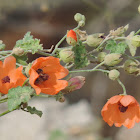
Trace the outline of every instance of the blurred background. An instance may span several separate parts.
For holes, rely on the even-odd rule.
[[[0,118],[0,140],[52,140],[139,140],[140,136],[140,124],[136,124],[134,128],[129,130],[123,127],[119,128],[114,127],[109,127],[102,119],[100,112],[103,106],[110,97],[122,92],[122,90],[118,83],[110,80],[103,74],[99,72],[95,72],[93,73],[76,74],[78,75],[82,75],[86,77],[86,82],[83,88],[70,94],[66,95],[66,102],[64,103],[57,102],[53,99],[49,99],[35,98],[31,100],[29,104],[43,111],[42,119],[35,115],[31,115],[22,111],[15,111]],[[136,31],[140,28],[140,16],[138,13],[137,9],[140,3],[140,0],[74,0],[76,1],[68,0],[9,0],[0,0],[0,38],[6,45],[8,49],[12,49],[18,39],[21,39],[27,31],[31,31],[31,34],[35,37],[41,40],[41,42],[45,48],[49,48],[57,43],[65,34],[68,30],[77,26],[77,23],[73,20],[74,14],[78,12],[85,15],[86,19],[86,25],[81,29],[87,31],[88,34],[101,32],[107,35],[111,29],[115,29],[118,27],[123,26],[129,23],[129,29],[126,34],[133,30]],[[121,71],[121,80],[126,87],[127,93],[133,95],[140,103],[140,87],[139,85],[140,81],[139,77],[130,76]],[[0,104],[0,113],[6,110],[7,106],[6,104]],[[30,60],[39,56],[36,55],[30,56]],[[65,46],[67,42],[64,42],[61,47]],[[136,53],[139,55],[140,51]]]

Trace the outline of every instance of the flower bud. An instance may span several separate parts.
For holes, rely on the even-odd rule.
[[[27,75],[27,77],[31,76],[29,74],[29,71],[32,65],[32,63],[30,63],[26,66],[25,70],[25,74]]]
[[[85,21],[83,20],[79,22],[79,26],[82,27],[85,25]]]
[[[124,64],[124,68],[125,72],[128,72],[126,73],[131,74],[138,75],[140,71],[138,67],[140,65],[138,61],[130,60],[126,60]]]
[[[83,21],[82,14],[78,13],[77,12],[74,16],[75,21],[80,22],[82,19]]]
[[[74,53],[71,48],[67,48],[62,50],[59,52],[60,59],[65,63],[73,62],[74,60]]]
[[[18,55],[16,56],[20,56],[24,54],[24,50],[21,48],[18,47],[13,49],[13,54]]]
[[[122,60],[123,59],[119,57],[121,57],[121,54],[113,53],[106,55],[104,60],[106,65],[110,66],[114,66],[121,62]]]
[[[68,86],[63,90],[61,91],[65,94],[71,92],[78,89],[82,88],[82,87],[85,83],[85,77],[81,76],[76,76],[68,80]]]
[[[67,32],[67,36],[66,40],[69,45],[75,46],[77,43],[77,35],[75,31],[71,30]]]
[[[104,52],[100,52],[97,57],[97,59],[99,62],[103,62],[106,55],[106,53]]]
[[[140,13],[140,6],[139,4],[138,9],[139,15]]]
[[[59,102],[61,102],[61,103],[65,102],[65,98],[66,97],[62,96],[59,98]]]
[[[115,80],[120,76],[120,72],[118,70],[114,69],[110,71],[109,72],[109,77],[111,80]]]
[[[101,33],[97,33],[95,34],[89,35],[87,38],[86,43],[91,47],[97,47],[99,44],[100,46],[100,44],[103,40],[102,36],[105,34]]]
[[[132,37],[131,40],[132,45],[136,47],[140,47],[140,35],[136,35]]]

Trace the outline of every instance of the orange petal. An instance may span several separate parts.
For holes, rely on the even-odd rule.
[[[37,95],[39,95],[41,91],[40,87],[36,86],[34,83],[35,81],[39,76],[35,70],[34,69],[30,69],[29,74],[30,72],[29,82],[31,86],[35,89]]]
[[[23,67],[21,67],[23,66],[19,67],[16,69],[11,71],[11,73],[9,75],[10,79],[10,83],[14,83],[16,87],[16,82],[18,81],[18,85],[17,86],[22,86],[22,85],[27,78],[22,74],[22,71]],[[19,81],[17,80],[20,80],[20,84]]]
[[[11,70],[16,69],[16,61],[15,57],[11,56],[7,57],[4,61],[3,65],[4,71],[7,75]]]
[[[56,73],[55,74],[58,80],[59,79],[63,78],[68,75],[69,71],[68,73],[68,70],[61,65],[60,66],[60,62],[59,59],[51,56],[49,57],[41,57],[36,60],[37,61],[33,63],[33,67],[31,67],[36,69],[40,68],[43,69],[44,72],[48,74],[52,73]],[[40,64],[40,65],[38,64],[39,62]]]
[[[57,80],[55,85],[49,86],[45,88],[41,88],[41,92],[47,94],[51,95],[55,95],[56,94],[67,86],[68,86],[68,82],[64,80]]]
[[[127,106],[130,104],[137,102],[135,98],[133,96],[129,95],[127,95],[123,96],[123,97],[120,101],[121,104],[126,107]]]

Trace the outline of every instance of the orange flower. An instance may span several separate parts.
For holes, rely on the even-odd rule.
[[[72,38],[76,41],[77,41],[77,36],[75,32],[76,31],[70,30],[69,32],[68,30],[67,37],[71,37]]]
[[[116,127],[121,127],[123,125],[128,128],[132,128],[137,121],[137,124],[140,120],[140,108],[138,103],[135,98],[129,95],[116,95],[109,99],[107,103],[104,106],[101,112],[102,116],[104,121],[108,123],[109,126],[112,126],[113,124],[113,122]]]
[[[35,60],[33,64],[32,65],[31,69],[29,70],[29,74],[30,76],[29,81],[32,87],[36,90],[36,94],[40,94],[40,92],[47,94],[53,95],[57,94],[60,90],[64,89],[68,84],[69,83],[65,80],[58,80],[62,78],[63,78],[68,75],[68,70],[61,65],[60,64],[59,59],[51,56],[49,57],[41,57]]]
[[[24,82],[26,79],[26,78],[22,73],[22,71],[23,67],[21,66],[16,69],[16,59],[12,56],[7,57],[4,61],[5,62],[0,61],[0,92],[4,94],[7,94],[9,89],[19,86],[22,86]]]

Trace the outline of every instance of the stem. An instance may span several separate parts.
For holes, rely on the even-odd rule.
[[[140,29],[134,34],[135,35],[136,35],[140,33]]]
[[[126,37],[118,37],[113,40],[126,40]]]
[[[39,97],[43,97],[48,98],[53,96],[50,95],[38,95],[34,94],[34,96]]]
[[[45,56],[51,56],[51,54],[43,52],[39,50],[37,53]]]
[[[0,117],[5,115],[11,112],[13,112],[8,110],[0,114]],[[13,109],[13,111],[14,111],[14,110]]]
[[[29,81],[29,78],[27,78],[23,84],[22,87]]]
[[[7,99],[0,101],[0,103],[8,102],[7,101]]]
[[[113,38],[114,37],[109,37],[109,34],[101,43],[97,48],[87,53],[88,55],[93,53],[99,51],[100,47],[108,40]]]
[[[69,73],[73,73],[82,72],[88,72],[99,71],[107,73],[110,72],[108,70],[96,69],[99,67],[103,65],[104,63],[104,61],[102,62],[98,65],[92,69],[86,70],[81,70],[73,71],[69,71]]]
[[[123,89],[123,94],[126,95],[127,95],[125,86],[124,85],[120,80],[121,79],[117,79],[118,83],[120,84]]]
[[[6,58],[7,57],[12,55],[12,53],[9,54],[5,56],[0,58],[0,60],[2,60]]]
[[[53,56],[57,50],[59,46],[66,38],[67,34],[55,45],[55,48],[52,53]],[[78,25],[77,27],[72,30],[76,30],[81,26]]]

